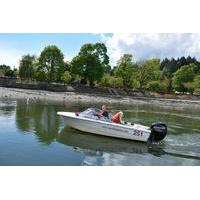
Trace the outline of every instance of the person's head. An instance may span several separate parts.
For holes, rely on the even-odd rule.
[[[123,112],[121,110],[119,113],[121,116],[122,118],[123,116]]]
[[[102,110],[104,111],[108,110],[107,109],[106,105],[102,105]]]

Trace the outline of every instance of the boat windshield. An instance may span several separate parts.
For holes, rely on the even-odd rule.
[[[79,114],[79,116],[92,119],[100,120],[107,121],[111,121],[105,117],[101,117],[100,119],[99,114],[101,110],[96,108],[89,108]]]

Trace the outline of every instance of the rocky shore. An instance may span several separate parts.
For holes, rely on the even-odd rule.
[[[118,95],[100,94],[96,94],[76,92],[55,92],[43,90],[39,90],[21,89],[10,88],[0,87],[0,98],[3,99],[26,99],[36,101],[51,101],[77,103],[95,103],[116,104],[124,104],[128,105],[135,104],[150,104],[162,106],[193,106],[200,107],[200,101],[198,100],[175,99],[156,98],[148,97],[126,96]]]

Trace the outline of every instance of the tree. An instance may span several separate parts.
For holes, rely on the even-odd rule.
[[[29,80],[33,78],[34,76],[34,64],[36,60],[35,56],[27,54],[27,55],[22,56],[22,59],[20,60],[19,69],[19,77],[23,79],[27,79]]]
[[[4,76],[8,77],[12,77],[13,78],[17,76],[17,69],[15,68],[12,70],[10,66],[3,64],[4,65],[0,65],[0,76],[2,77],[6,77]]]
[[[115,76],[120,77],[122,79],[124,88],[126,89],[131,88],[133,87],[132,83],[132,79],[135,71],[135,65],[133,61],[133,56],[130,54],[124,54],[119,60],[117,63],[117,67],[116,65],[115,70],[114,72]]]
[[[109,64],[109,56],[107,54],[107,49],[104,43],[97,43],[94,45],[94,49],[96,49],[96,53],[99,58],[104,69],[104,73],[110,73],[111,71],[111,66]]]
[[[198,67],[194,64],[190,64],[188,65],[182,66],[178,71],[174,73],[173,80],[173,89],[177,90],[176,91],[183,92],[187,92],[190,90],[188,90],[186,85],[188,82],[192,82],[194,80],[195,74],[195,69]],[[190,88],[192,87],[188,84],[188,85]]]
[[[186,59],[183,55],[183,57],[177,59],[177,64],[179,70],[182,66],[183,66],[188,64]]]
[[[161,62],[160,67],[161,71],[162,70],[161,78],[164,79],[166,78],[168,81],[167,87],[167,91],[170,92],[172,89],[172,81],[173,73],[174,73],[178,70],[178,66],[176,60],[173,58],[170,60],[166,58]],[[182,60],[183,62],[185,61],[183,60]]]
[[[78,75],[82,78],[82,82],[88,83],[86,82],[89,81],[90,85],[94,85],[94,81],[99,82],[103,76],[104,72],[106,72],[107,71],[109,67],[108,62],[109,64],[109,58],[106,54],[107,50],[104,44],[100,43],[92,44],[89,43],[82,46],[77,56],[72,59],[71,64],[71,72],[76,75]]]
[[[64,56],[60,49],[56,46],[54,45],[50,45],[44,48],[44,49],[41,53],[39,58],[38,69],[37,67],[38,74],[42,75],[43,78],[48,81],[57,81],[61,80],[61,77],[64,72]]]
[[[155,81],[159,79],[160,73],[159,71],[160,61],[159,59],[150,59],[150,60],[138,62],[137,65],[137,80],[139,83],[139,89],[142,90],[146,89],[150,81]]]

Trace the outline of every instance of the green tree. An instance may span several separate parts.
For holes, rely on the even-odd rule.
[[[139,83],[139,89],[142,90],[143,90],[147,89],[148,83],[151,81],[155,81],[159,79],[160,75],[159,67],[160,63],[160,60],[158,59],[151,59],[149,60],[137,63],[137,80]]]
[[[107,48],[104,43],[96,43],[95,45],[94,43],[94,48],[96,52],[96,53],[99,58],[104,69],[104,73],[110,73],[111,71],[111,66],[109,64],[109,56],[107,54]]]
[[[3,64],[4,65],[0,65],[0,74],[1,78],[3,76],[9,77],[13,77],[11,78],[17,77],[17,69],[15,68],[12,70],[10,66]]]
[[[37,69],[37,73],[38,73],[41,79],[41,77],[44,79],[50,82],[53,81],[57,81],[61,80],[61,77],[64,72],[64,66],[65,68],[64,60],[64,56],[60,49],[57,46],[53,45],[48,45],[50,46],[45,47],[43,51],[41,52]]]
[[[162,70],[161,77],[162,80],[167,79],[168,82],[167,87],[167,92],[170,92],[172,89],[172,81],[173,73],[174,73],[178,70],[180,66],[178,65],[176,60],[173,58],[170,60],[166,58],[166,59],[163,60],[160,65],[160,69]],[[186,62],[186,59],[182,58],[180,62],[182,63]]]
[[[77,56],[72,59],[71,64],[71,71],[73,74],[78,75],[82,78],[82,82],[86,82],[89,81],[90,85],[94,85],[95,81],[99,82],[103,76],[104,72],[106,72],[107,71],[109,67],[108,62],[109,64],[109,59],[106,53],[108,51],[107,50],[104,44],[100,43],[95,43],[97,44],[86,44],[81,47],[80,51]]]
[[[27,79],[29,80],[33,78],[34,76],[34,64],[36,60],[35,56],[32,56],[28,54],[21,57],[23,58],[20,60],[19,69],[19,77],[23,79]]]
[[[117,67],[116,65],[114,73],[116,77],[120,77],[122,79],[124,88],[126,89],[131,88],[133,87],[132,80],[135,70],[135,65],[133,61],[133,56],[130,54],[124,54],[119,60],[117,63]]]
[[[182,66],[178,71],[174,73],[173,80],[173,85],[172,85],[174,90],[181,92],[188,92],[187,86],[185,85],[189,82],[192,82],[194,80],[195,74],[195,69],[198,67],[194,64],[190,64],[188,65]],[[191,86],[190,87],[191,89]]]

